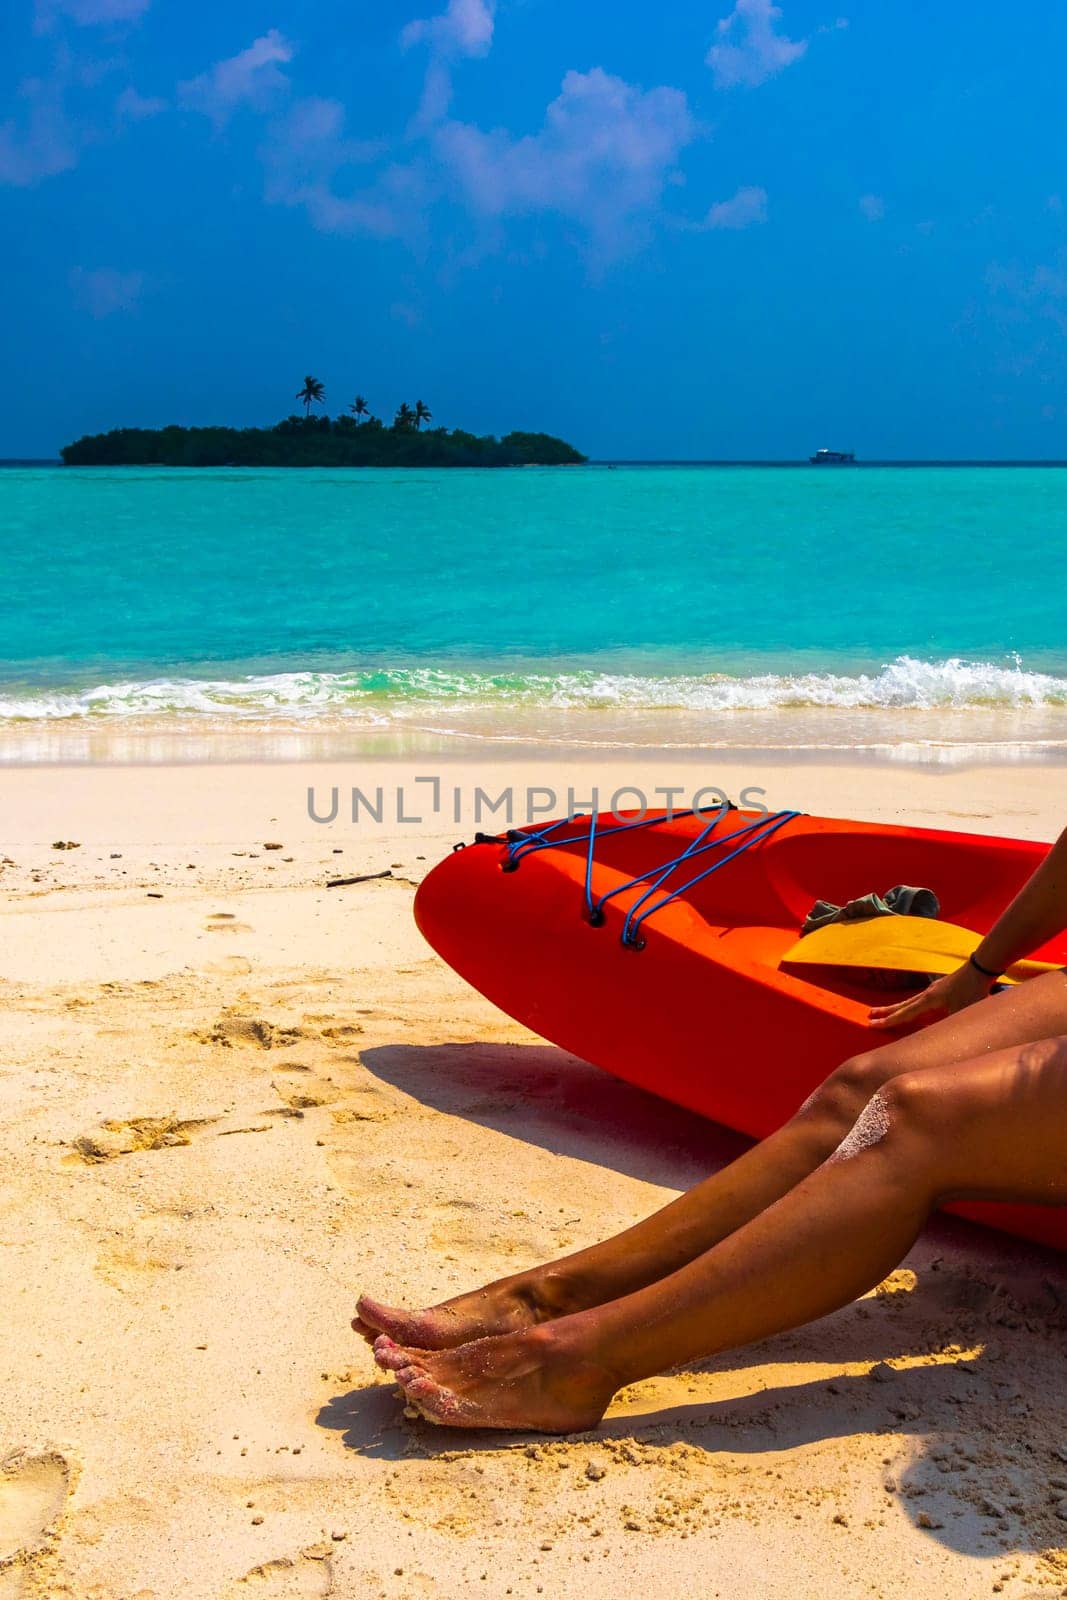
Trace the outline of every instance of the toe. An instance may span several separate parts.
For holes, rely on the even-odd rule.
[[[408,1368],[396,1374],[398,1381],[406,1393],[415,1397],[421,1399],[438,1392],[438,1386],[435,1380],[423,1371],[412,1368]]]
[[[374,1360],[378,1367],[386,1371],[394,1371],[408,1364],[407,1357],[395,1350],[381,1349],[376,1347],[374,1351]]]
[[[402,1314],[397,1308],[393,1308],[362,1294],[357,1301],[357,1319],[379,1332],[384,1331],[393,1325]]]
[[[420,1372],[425,1370],[418,1362],[413,1353],[394,1344],[382,1345],[380,1341],[375,1347],[374,1355],[376,1362],[383,1370],[397,1372],[405,1368],[416,1366]]]
[[[399,1307],[390,1306],[364,1295],[357,1302],[357,1315],[360,1321],[366,1324],[378,1333],[385,1333],[403,1338],[416,1323],[418,1315]]]
[[[441,1387],[435,1380],[424,1374],[403,1384],[405,1395],[429,1421],[447,1421],[455,1418],[460,1409],[460,1403],[457,1397],[451,1390]]]

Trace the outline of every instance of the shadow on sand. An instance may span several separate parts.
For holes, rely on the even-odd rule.
[[[916,1454],[896,1485],[913,1521],[923,1514],[934,1523],[928,1535],[956,1552],[985,1557],[1049,1548],[1049,1475],[1058,1461],[1048,1442],[1049,1402],[1062,1414],[1065,1399],[1056,1350],[1067,1306],[1067,1267],[1061,1257],[941,1215],[933,1219],[905,1264],[917,1274],[915,1284],[859,1302],[808,1326],[640,1387],[639,1399],[623,1399],[595,1432],[572,1437],[577,1444],[630,1440],[662,1447],[681,1442],[711,1454],[770,1456],[857,1434],[883,1434],[889,1455],[913,1440]],[[559,1153],[665,1187],[686,1188],[747,1149],[750,1141],[618,1080],[551,1046],[470,1044],[368,1048],[360,1057],[364,1069],[427,1106]],[[539,1435],[468,1433],[405,1420],[393,1388],[379,1383],[333,1397],[316,1419],[361,1455],[390,1460],[460,1451],[498,1456],[524,1451]],[[820,1376],[766,1387],[765,1368],[816,1365]],[[909,1360],[919,1363],[873,1377],[843,1372],[850,1364]],[[1055,1387],[1059,1400],[1034,1388],[1044,1381]],[[965,1361],[961,1352],[982,1347],[986,1353]],[[1009,1498],[1004,1487],[1006,1471],[1017,1487]],[[983,1497],[1002,1515],[981,1511]],[[731,1393],[715,1398],[716,1379]],[[689,1388],[704,1398],[679,1399]],[[1067,1426],[1058,1444],[1067,1455]]]
[[[391,1045],[363,1050],[359,1058],[365,1070],[425,1105],[561,1155],[572,1157],[648,1182],[680,1189],[691,1185],[748,1148],[752,1141],[605,1073],[551,1045],[472,1043],[423,1046]]]

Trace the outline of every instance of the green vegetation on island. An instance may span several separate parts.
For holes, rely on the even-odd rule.
[[[479,436],[457,429],[423,427],[433,416],[423,400],[400,405],[390,426],[371,414],[367,398],[358,394],[345,413],[335,418],[311,415],[312,406],[325,404],[323,382],[308,375],[296,397],[304,406],[305,416],[292,415],[270,428],[188,427],[173,425],[159,429],[122,428],[84,437],[63,447],[60,453],[66,465],[161,465],[181,467],[218,467],[222,466],[483,467],[580,464],[588,458],[564,441],[540,432],[511,432],[503,437]]]

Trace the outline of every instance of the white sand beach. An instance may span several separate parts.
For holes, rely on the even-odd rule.
[[[416,882],[474,822],[450,820],[452,790],[637,784],[760,785],[772,806],[1050,840],[1064,823],[1062,766],[919,769],[803,763],[560,762],[442,765],[442,811],[416,810],[426,763],[24,767],[5,770],[0,805],[0,932],[3,1335],[0,1339],[0,1596],[92,1600],[233,1600],[240,1596],[616,1596],[906,1597],[1067,1595],[1067,1392],[1063,1364],[1067,1265],[1059,1258],[945,1218],[930,1227],[902,1268],[860,1303],[795,1334],[622,1392],[599,1431],[567,1439],[444,1433],[408,1416],[348,1324],[360,1288],[418,1305],[592,1240],[645,1214],[741,1147],[737,1139],[547,1046],[473,993],[423,945],[410,917]],[[382,824],[351,823],[344,802],[353,784],[387,793]],[[308,819],[308,787],[323,802],[336,784],[343,799],[334,824]],[[422,822],[396,821],[397,786]],[[328,877],[392,874],[330,891]]]

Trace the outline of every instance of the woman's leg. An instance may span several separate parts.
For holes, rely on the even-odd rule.
[[[361,1296],[353,1326],[370,1341],[383,1332],[403,1343],[433,1350],[524,1327],[636,1291],[693,1260],[760,1213],[813,1171],[836,1146],[874,1092],[896,1075],[950,1065],[987,1051],[1067,1033],[1067,976],[1058,972],[1036,978],[910,1035],[886,1043],[842,1064],[788,1123],[722,1170],[651,1216],[609,1240],[530,1271],[508,1277],[424,1311],[408,1312]]]
[[[837,1151],[793,1190],[714,1248],[655,1284],[607,1304],[515,1333],[433,1353],[402,1348],[384,1336],[375,1345],[379,1364],[395,1372],[407,1395],[430,1419],[458,1426],[570,1431],[595,1425],[617,1388],[671,1367],[760,1339],[824,1316],[873,1287],[905,1254],[932,1209],[945,1199],[965,1197],[1067,1205],[1067,1036],[992,1053],[954,1068],[934,1068],[895,1077],[874,1095]]]

